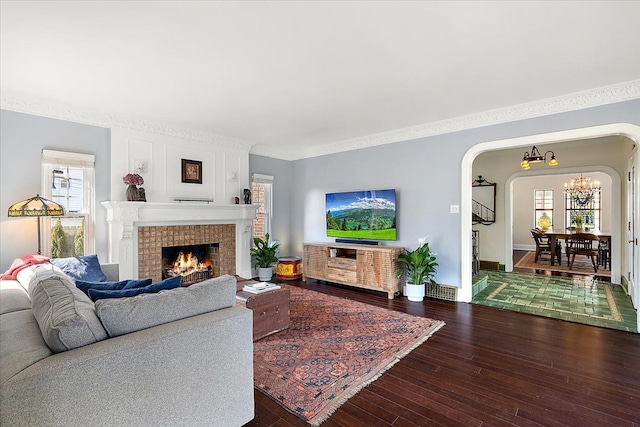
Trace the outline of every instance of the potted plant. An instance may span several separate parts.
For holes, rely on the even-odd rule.
[[[398,261],[406,266],[405,268],[398,271],[397,274],[399,278],[406,272],[406,289],[405,293],[410,301],[422,301],[425,296],[425,284],[435,285],[434,277],[437,269],[436,256],[430,249],[425,237],[419,240],[419,247],[413,251],[409,251],[398,256]]]
[[[258,237],[254,238],[254,247],[250,249],[251,253],[254,257],[256,266],[258,267],[259,277],[260,281],[270,281],[272,277],[273,271],[272,265],[279,260],[276,255],[279,243],[275,242],[269,243],[269,233],[267,233],[264,240]]]
[[[578,215],[574,218],[575,226],[576,224],[575,229],[576,233],[581,233],[583,230],[583,217],[580,215]]]

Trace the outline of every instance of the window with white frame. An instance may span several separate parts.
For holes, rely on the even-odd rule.
[[[65,215],[61,217],[43,217],[43,254],[53,257],[60,257],[79,256],[95,252],[94,232],[95,202],[94,169],[95,155],[49,150],[42,150],[42,196],[56,202],[65,207]]]
[[[553,227],[554,196],[554,190],[534,190],[535,206],[534,223],[534,227],[549,228]],[[540,224],[540,220],[543,216],[547,216],[550,222],[546,227]]]
[[[252,203],[259,205],[253,224],[253,236],[263,238],[267,233],[271,234],[272,203],[273,187],[273,176],[253,173],[252,178]]]

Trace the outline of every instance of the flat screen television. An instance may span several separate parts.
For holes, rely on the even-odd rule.
[[[326,228],[328,237],[375,240],[396,240],[396,198],[394,189],[387,190],[377,190],[331,193],[326,193]]]

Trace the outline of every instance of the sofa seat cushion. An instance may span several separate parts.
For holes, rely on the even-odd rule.
[[[78,257],[60,258],[53,258],[50,262],[61,269],[69,277],[74,280],[81,280],[95,282],[106,282],[108,279],[101,269],[97,254]]]
[[[64,274],[54,270],[46,270],[42,269],[36,271],[29,290],[32,304],[31,308],[40,328],[43,338],[52,351],[59,352],[87,345],[108,338],[107,334],[95,313],[94,303]]]
[[[110,299],[101,299],[95,302],[95,310],[109,335],[113,337],[144,329],[212,311],[234,306],[236,293],[236,280],[234,276],[225,275],[186,287],[182,287],[151,294],[147,293],[128,298]]]
[[[31,306],[31,302],[26,291],[17,280],[0,280],[0,315],[21,310],[30,310]]]
[[[43,338],[38,325],[30,309],[0,315],[0,362],[0,384],[4,384],[9,379],[33,364],[51,355],[52,351],[48,347]]]

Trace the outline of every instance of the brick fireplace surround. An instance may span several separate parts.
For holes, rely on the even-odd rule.
[[[219,243],[219,264],[214,272],[215,276],[227,274],[234,275],[236,270],[235,225],[231,224],[210,224],[204,225],[149,226],[138,226],[138,278],[152,278],[154,283],[162,280],[162,248],[170,246],[181,246]]]
[[[107,220],[109,227],[109,262],[119,263],[120,279],[151,277],[155,282],[161,280],[162,258],[161,250],[163,246],[194,245],[199,244],[218,243],[220,254],[220,272],[216,274],[237,274],[242,277],[252,278],[250,250],[252,234],[252,225],[257,205],[221,205],[197,203],[169,203],[109,201],[101,203],[107,210]]]

